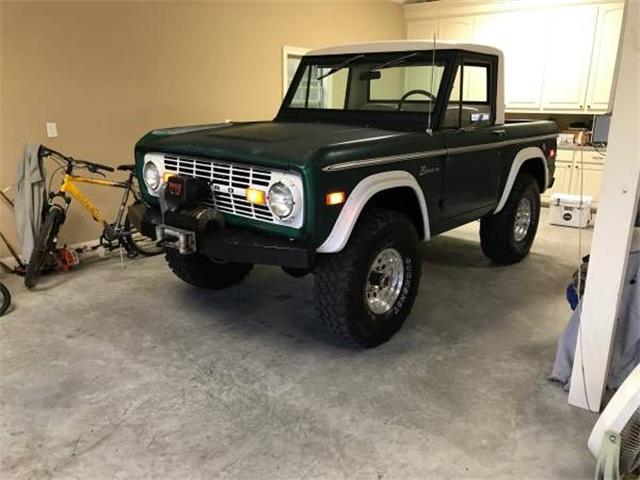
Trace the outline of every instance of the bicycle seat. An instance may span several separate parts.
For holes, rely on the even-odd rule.
[[[119,165],[117,168],[117,170],[122,171],[134,171],[135,169],[135,165],[133,164],[125,164],[123,165]]]

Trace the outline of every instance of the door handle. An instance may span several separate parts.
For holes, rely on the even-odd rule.
[[[498,129],[500,130],[493,130],[491,133],[494,135],[500,136],[504,136],[506,132],[506,130],[502,129]]]

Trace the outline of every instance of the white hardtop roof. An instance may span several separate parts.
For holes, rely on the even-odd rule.
[[[346,54],[356,54],[390,52],[417,51],[430,51],[434,49],[434,42],[429,40],[394,40],[396,41],[373,42],[366,42],[343,45],[313,50],[305,55],[310,56],[337,55]],[[496,48],[484,45],[439,41],[435,41],[435,50],[453,50],[457,49],[484,54],[495,55],[502,57],[502,51]]]

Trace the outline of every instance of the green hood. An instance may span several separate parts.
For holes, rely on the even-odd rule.
[[[378,141],[388,142],[390,138],[403,136],[409,133],[346,125],[297,122],[266,121],[268,122],[228,123],[157,130],[151,132],[138,142],[137,149],[142,152],[160,152],[232,160],[256,164],[279,169],[300,168],[308,167],[311,162],[321,167],[336,162],[356,158]]]

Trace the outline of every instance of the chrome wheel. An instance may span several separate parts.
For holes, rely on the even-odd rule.
[[[528,234],[532,219],[532,206],[531,201],[527,198],[522,198],[519,203],[516,211],[516,215],[514,225],[514,237],[517,242],[521,242]]]
[[[365,297],[368,307],[372,313],[379,315],[386,313],[391,309],[398,298],[402,289],[405,273],[403,258],[397,250],[392,248],[387,248],[378,254],[374,260],[370,268],[365,289]]]

